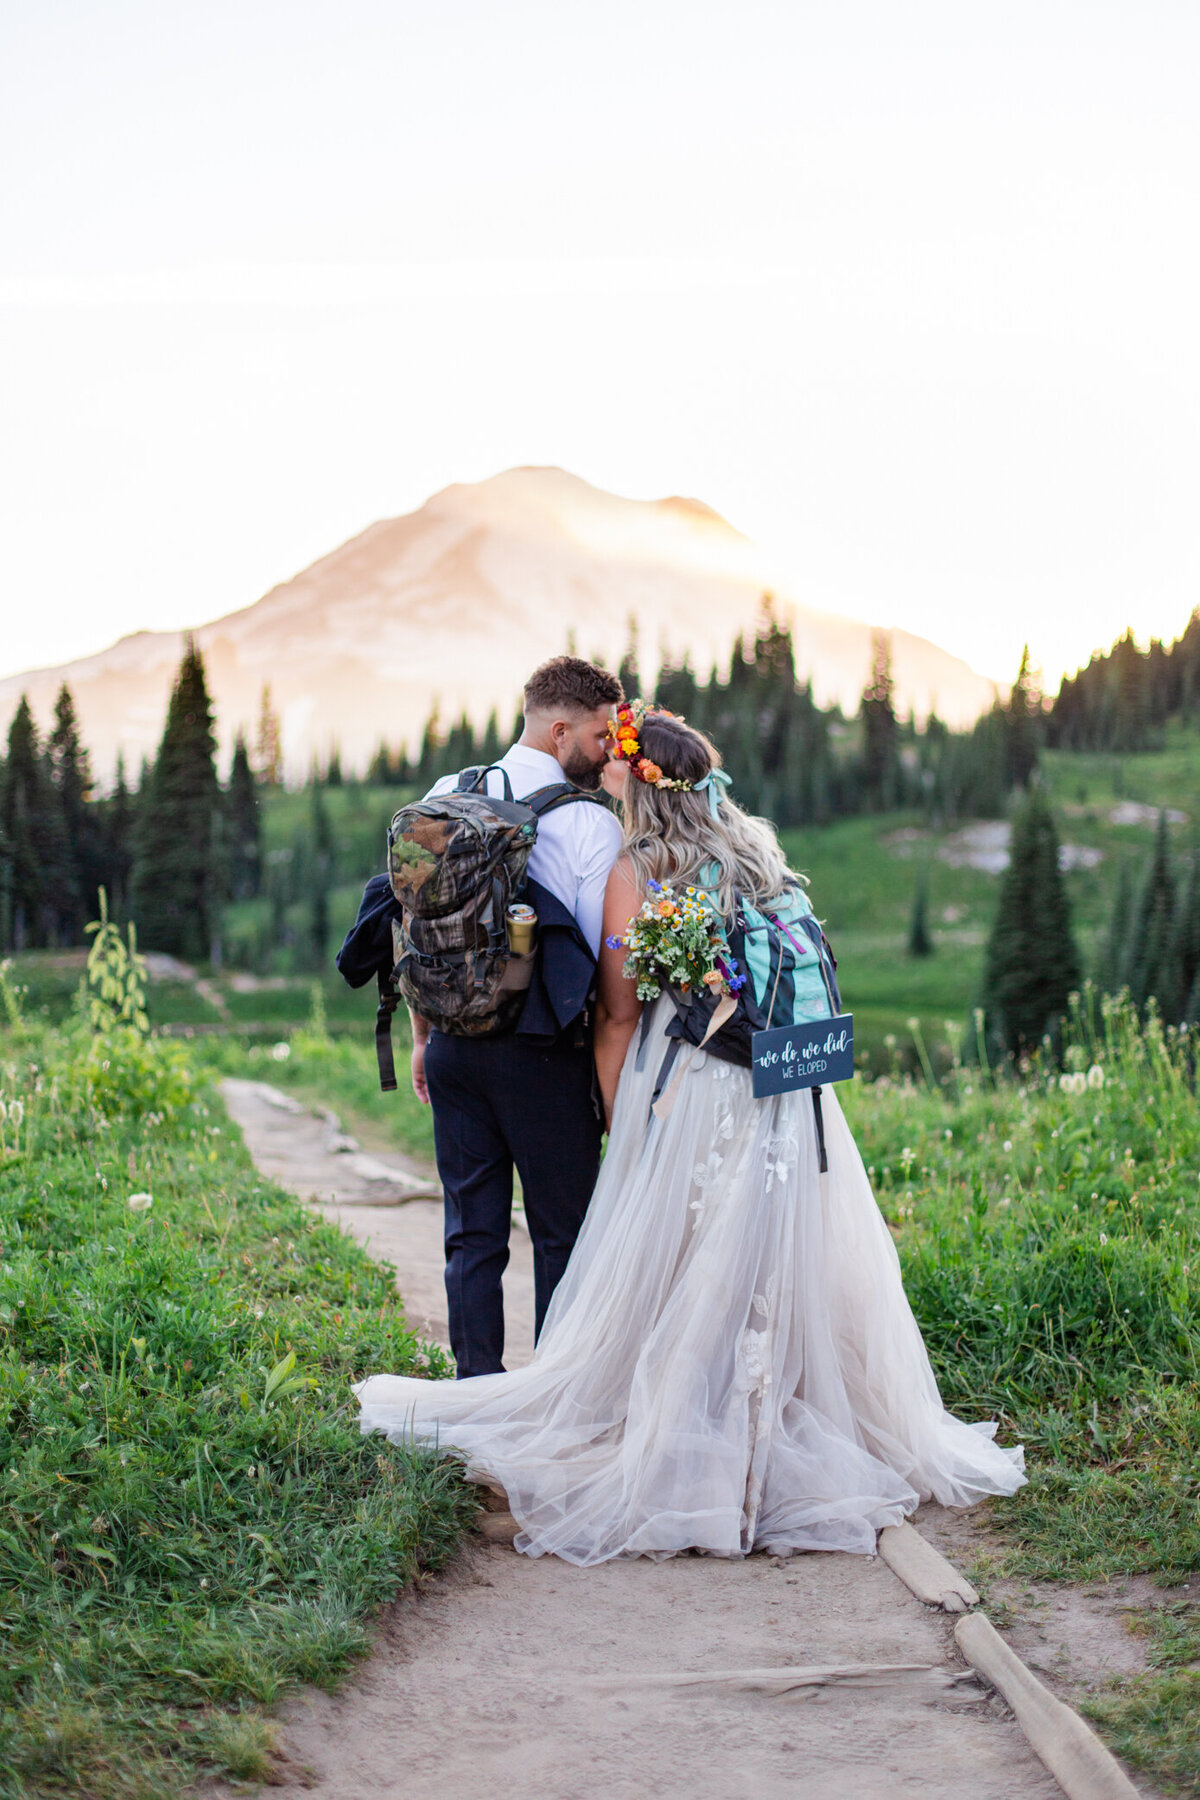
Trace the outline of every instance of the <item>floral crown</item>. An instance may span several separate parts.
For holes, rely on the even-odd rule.
[[[609,727],[611,754],[614,759],[628,762],[632,773],[642,782],[664,790],[691,791],[694,783],[665,776],[661,768],[642,753],[639,735],[644,718],[651,709],[643,699],[625,700],[617,706],[615,717]],[[652,709],[668,717],[675,717],[662,708]]]
[[[627,762],[633,774],[642,782],[662,790],[707,792],[710,811],[714,818],[718,815],[723,790],[730,786],[730,779],[721,768],[713,766],[703,778],[695,782],[665,776],[661,768],[642,753],[639,735],[642,723],[649,711],[671,719],[681,717],[661,707],[651,707],[642,699],[623,701],[616,709],[615,718],[609,725],[611,755],[614,759]]]

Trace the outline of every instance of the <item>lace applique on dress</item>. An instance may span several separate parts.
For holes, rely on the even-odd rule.
[[[797,1132],[793,1129],[773,1134],[768,1138],[765,1148],[765,1167],[766,1187],[769,1192],[775,1181],[786,1182],[798,1159],[799,1145]]]

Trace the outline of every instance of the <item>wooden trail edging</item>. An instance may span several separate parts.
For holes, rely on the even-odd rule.
[[[1137,1790],[1112,1755],[1075,1710],[1052,1694],[1002,1638],[978,1606],[979,1595],[954,1566],[907,1522],[880,1532],[879,1555],[920,1601],[958,1615],[954,1639],[966,1661],[1006,1701],[1031,1747],[1070,1800],[1138,1800]]]
[[[1054,1697],[999,1635],[984,1613],[976,1612],[962,1616],[955,1626],[955,1639],[968,1662],[1006,1700],[1032,1748],[1071,1800],[1137,1800],[1137,1791],[1114,1758],[1083,1719],[1068,1705]]]

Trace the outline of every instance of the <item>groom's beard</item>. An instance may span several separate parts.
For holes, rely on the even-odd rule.
[[[574,784],[585,791],[596,791],[600,786],[603,763],[597,764],[591,762],[583,751],[577,747],[573,747],[567,759],[562,765],[564,775]]]

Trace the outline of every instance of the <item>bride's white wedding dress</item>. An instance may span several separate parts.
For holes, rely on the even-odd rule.
[[[829,1173],[820,1175],[811,1096],[804,1092],[755,1101],[748,1072],[693,1050],[665,1122],[649,1113],[672,1003],[658,1001],[643,1056],[635,1032],[621,1077],[607,1156],[575,1251],[552,1302],[534,1359],[526,1368],[454,1383],[376,1375],[357,1385],[364,1430],[456,1448],[474,1477],[503,1486],[520,1529],[516,1549],[587,1565],[620,1555],[664,1556],[690,1548],[733,1557],[757,1549],[874,1552],[879,1528],[899,1521],[926,1497],[960,1507],[1022,1486],[1022,1453],[993,1443],[994,1424],[964,1424],[945,1410],[902,1285],[897,1254],[832,1089],[823,1098]]]

